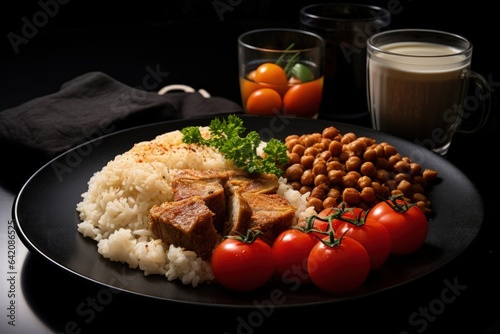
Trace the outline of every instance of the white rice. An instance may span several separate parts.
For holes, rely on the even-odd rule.
[[[130,268],[137,268],[143,271],[145,275],[157,274],[165,276],[169,280],[180,280],[183,284],[196,286],[202,283],[213,281],[214,277],[209,263],[203,260],[191,251],[163,243],[161,239],[154,239],[148,226],[149,211],[151,207],[173,199],[171,184],[173,175],[180,169],[216,170],[223,171],[235,169],[234,165],[213,148],[183,144],[181,131],[174,131],[159,136],[150,141],[139,143],[128,151],[116,157],[92,176],[88,183],[88,190],[82,194],[82,201],[76,205],[82,222],[78,224],[78,232],[97,241],[97,251],[107,259],[128,264]],[[314,213],[314,209],[306,207],[306,198],[308,194],[302,195],[286,184],[286,179],[280,178],[280,187],[277,191],[297,207],[296,221]],[[207,135],[208,128],[200,128],[203,134]]]

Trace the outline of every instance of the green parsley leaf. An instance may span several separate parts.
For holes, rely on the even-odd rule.
[[[211,146],[217,149],[223,154],[226,159],[233,161],[236,166],[243,168],[250,173],[271,173],[280,176],[283,174],[283,167],[288,161],[287,148],[285,144],[279,140],[274,138],[269,141],[263,149],[264,157],[257,155],[257,149],[262,141],[259,135],[256,131],[249,131],[246,136],[243,136],[245,130],[242,119],[235,115],[229,115],[227,119],[214,118],[209,125],[210,139],[204,139],[198,127],[187,127],[181,130],[183,137],[183,142]]]

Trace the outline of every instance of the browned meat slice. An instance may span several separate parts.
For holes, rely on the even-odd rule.
[[[237,193],[228,198],[228,215],[223,234],[228,236],[231,232],[231,230],[240,231],[246,231],[250,227],[252,212],[250,205],[243,198],[240,193]]]
[[[287,201],[283,196],[276,194],[242,193],[241,197],[249,205],[252,210],[252,214],[250,220],[242,221],[232,225],[231,234],[241,233],[245,235],[248,229],[260,230],[263,233],[259,236],[271,246],[277,236],[282,232],[292,226],[295,214],[296,208]]]
[[[214,225],[217,231],[222,231],[226,217],[226,200],[225,196],[224,185],[227,181],[228,177],[227,173],[210,170],[208,171],[193,170],[192,169],[179,171],[174,178],[172,184],[174,195],[174,201],[177,201],[188,198],[192,196],[200,196],[205,202],[205,203],[214,214]]]
[[[277,176],[273,174],[266,174],[250,175],[246,173],[238,172],[231,175],[225,186],[227,195],[229,196],[237,192],[244,193],[254,193],[269,194],[276,193],[279,186],[279,184]]]
[[[172,244],[178,247],[184,247],[185,249],[194,251],[200,257],[206,259],[210,257],[215,246],[218,240],[218,236],[213,223],[213,214],[207,206],[202,198],[198,196],[193,196],[179,201],[171,202],[165,202],[158,206],[154,206],[150,211],[149,226],[156,238],[161,238],[167,245]]]

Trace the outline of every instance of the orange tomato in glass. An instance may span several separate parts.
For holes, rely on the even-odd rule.
[[[256,69],[254,78],[255,82],[268,84],[275,86],[286,86],[288,83],[287,75],[282,67],[276,64],[272,63],[263,63]]]
[[[317,114],[321,104],[323,84],[323,77],[315,80],[308,82],[293,85],[285,94],[283,100],[283,112],[287,115],[294,115],[304,117],[311,117]]]
[[[246,104],[246,108],[247,112],[251,114],[262,115],[272,115],[280,112],[282,107],[282,98],[278,92],[270,88],[261,88],[251,93],[248,98]]]

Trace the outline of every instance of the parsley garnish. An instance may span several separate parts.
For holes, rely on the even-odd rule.
[[[214,118],[209,125],[210,137],[206,139],[202,137],[199,127],[193,126],[181,129],[184,143],[193,143],[213,147],[219,150],[227,160],[232,160],[237,167],[243,168],[250,173],[267,173],[274,174],[279,177],[283,174],[283,167],[288,162],[287,147],[282,141],[274,138],[268,141],[263,150],[264,157],[257,155],[257,149],[261,142],[261,138],[256,131],[250,131],[244,136],[245,128],[241,119],[235,115],[230,115],[225,119]]]

